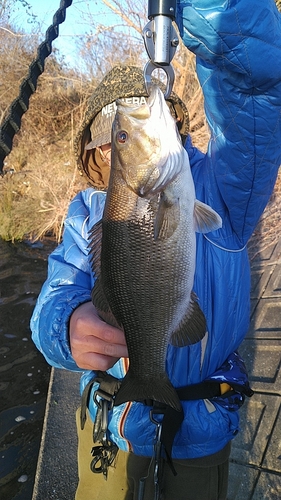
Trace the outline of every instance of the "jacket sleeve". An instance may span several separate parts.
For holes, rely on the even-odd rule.
[[[69,319],[72,313],[80,304],[91,301],[91,291],[94,281],[90,266],[88,255],[88,229],[101,218],[104,194],[90,189],[78,194],[71,203],[65,222],[63,241],[49,257],[47,279],[43,286],[37,301],[31,320],[32,338],[37,347],[51,365],[60,368],[64,368],[74,371],[81,371],[73,360],[70,349],[68,331]]]
[[[223,228],[211,236],[221,245],[221,238],[227,239],[234,249],[240,249],[246,244],[268,201],[273,189],[281,159],[281,17],[273,0],[178,0],[177,21],[184,44],[196,54],[197,71],[204,95],[205,111],[211,134],[208,150],[202,169],[195,179],[196,187],[200,197],[220,213],[223,220]]]

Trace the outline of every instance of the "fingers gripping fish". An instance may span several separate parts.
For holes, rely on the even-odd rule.
[[[171,115],[161,90],[154,86],[146,104],[139,106],[118,102],[112,133],[112,160],[110,180],[102,221],[93,227],[91,239],[92,265],[97,278],[92,293],[92,299],[102,319],[124,329],[128,347],[130,366],[115,399],[116,406],[127,401],[150,399],[164,403],[177,410],[181,409],[179,398],[165,371],[165,363],[168,343],[180,347],[196,343],[204,337],[206,330],[205,318],[192,291],[194,277],[196,248],[195,231],[208,232],[221,227],[221,218],[211,208],[195,199],[195,191],[187,153],[182,145],[175,121]]]

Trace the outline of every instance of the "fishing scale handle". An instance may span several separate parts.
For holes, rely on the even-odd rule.
[[[169,65],[173,56],[174,50],[171,51],[171,46],[173,33],[172,28],[172,21],[174,21],[176,16],[176,0],[148,0],[148,17],[153,23],[153,27],[154,35],[153,39],[154,45],[154,55],[150,54],[152,62],[161,66]]]
[[[174,19],[175,21],[176,13],[176,7],[177,1],[175,0],[148,0],[148,17],[150,20],[157,16],[161,15],[171,17],[173,21]]]

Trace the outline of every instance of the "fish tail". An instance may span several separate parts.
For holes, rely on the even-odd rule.
[[[129,401],[138,401],[153,400],[167,405],[178,411],[181,411],[181,404],[175,389],[166,375],[160,378],[153,378],[140,379],[133,376],[129,370],[122,382],[120,388],[115,397],[114,405],[116,406]]]

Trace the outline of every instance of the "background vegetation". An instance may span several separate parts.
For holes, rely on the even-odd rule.
[[[87,101],[97,84],[108,70],[120,62],[143,67],[148,58],[145,51],[141,33],[148,20],[146,12],[147,0],[101,0],[99,4],[102,12],[114,14],[115,22],[110,26],[101,24],[89,14],[84,14],[84,22],[89,25],[89,33],[77,41],[80,56],[83,61],[83,72],[70,68],[56,51],[47,59],[44,73],[40,76],[37,91],[31,99],[29,110],[23,117],[21,131],[16,135],[12,151],[5,161],[4,176],[0,177],[0,237],[6,240],[41,239],[49,235],[59,241],[62,233],[63,222],[70,201],[77,192],[86,186],[86,182],[76,169],[73,153],[73,141],[77,130],[82,121]],[[20,83],[27,74],[29,65],[35,56],[38,45],[42,40],[39,36],[40,31],[27,0],[0,0],[0,122],[5,117],[14,98],[17,97]],[[181,44],[172,62],[177,76],[174,89],[187,104],[190,114],[191,134],[194,142],[201,150],[206,150],[209,135],[204,116],[202,93],[196,76],[194,57]],[[30,34],[25,33],[13,20],[12,15],[18,2],[24,5],[33,29]]]

